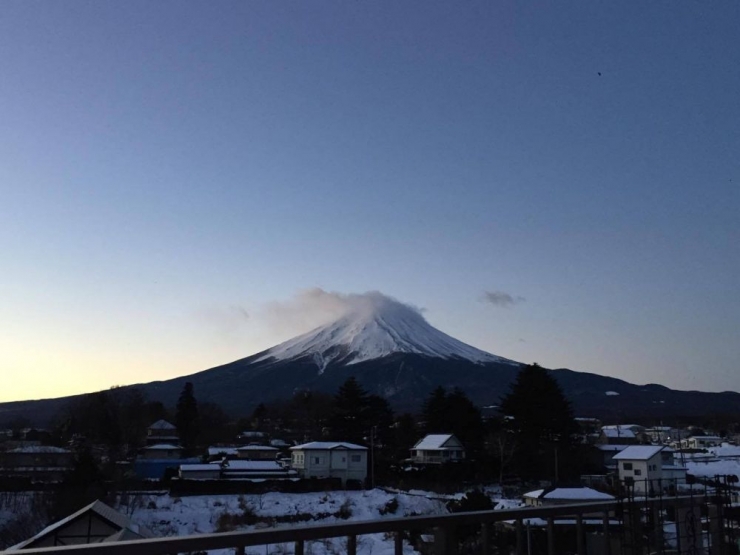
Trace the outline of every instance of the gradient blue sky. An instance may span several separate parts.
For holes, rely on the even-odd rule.
[[[639,383],[658,382],[681,389],[740,390],[740,1],[443,2],[345,1],[256,2],[4,1],[0,7],[0,400],[48,397],[182,375],[247,356],[299,332],[313,317],[282,323],[274,317],[300,290],[315,287],[347,293],[377,290],[422,307],[430,323],[468,343],[512,359],[611,375]],[[525,299],[506,308],[482,300],[486,290]]]

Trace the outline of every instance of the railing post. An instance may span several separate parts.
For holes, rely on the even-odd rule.
[[[578,555],[586,555],[585,545],[584,541],[585,539],[583,525],[583,517],[582,513],[578,513],[577,516],[576,528],[577,538],[577,551]]]
[[[347,537],[347,554],[350,555],[356,555],[357,547],[357,536],[355,535],[351,535]]]
[[[481,549],[482,555],[489,555],[491,548],[491,523],[486,522],[481,525]]]
[[[611,547],[610,526],[610,515],[608,511],[606,511],[603,516],[603,535],[604,539],[603,554],[606,555],[611,555]]]
[[[457,544],[453,527],[447,527],[437,527],[434,531],[434,555],[457,555]]]
[[[723,527],[720,509],[720,507],[716,505],[709,505],[708,509],[709,525],[709,533],[711,542],[709,551],[710,555],[722,555],[723,549]]]
[[[515,526],[516,534],[516,555],[524,555],[524,546],[523,531],[523,527],[522,518],[516,520]]]
[[[547,549],[548,555],[555,555],[555,532],[554,521],[553,517],[547,517]]]
[[[403,531],[396,531],[394,537],[394,555],[402,555],[403,551]]]
[[[304,555],[304,541],[302,540],[297,540],[295,543],[295,547],[294,552],[295,550],[295,555]]]

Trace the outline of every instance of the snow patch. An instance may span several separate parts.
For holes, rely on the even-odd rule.
[[[606,391],[605,394],[607,396],[617,396],[621,395],[617,392],[613,391]]]

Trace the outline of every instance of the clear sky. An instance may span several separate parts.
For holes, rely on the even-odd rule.
[[[183,375],[248,356],[306,329],[273,317],[308,287],[351,294],[375,289],[422,308],[431,324],[464,341],[507,358],[610,375],[638,383],[657,382],[679,389],[740,390],[740,2],[650,1],[467,2],[327,1],[3,1],[0,14],[0,400],[49,397]]]

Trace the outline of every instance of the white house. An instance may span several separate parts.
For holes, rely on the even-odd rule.
[[[421,464],[439,464],[450,462],[462,461],[465,457],[465,451],[461,442],[453,434],[431,434],[426,436],[414,445],[411,450],[411,458],[413,462]]]
[[[599,501],[611,501],[615,499],[614,496],[586,487],[577,487],[573,488],[550,488],[537,490],[526,493],[522,496],[526,506],[546,506],[562,504],[588,503]]]
[[[368,449],[363,446],[342,442],[321,442],[317,441],[296,446],[290,448],[291,454],[291,466],[304,478],[340,478],[344,484],[348,480],[356,480],[363,481],[367,478],[368,460],[367,455]]]
[[[618,465],[618,473],[620,481],[627,485],[633,485],[635,494],[647,494],[669,488],[685,480],[686,472],[685,468],[675,465],[673,455],[673,450],[662,446],[645,445],[647,446],[629,446],[612,458]]]

